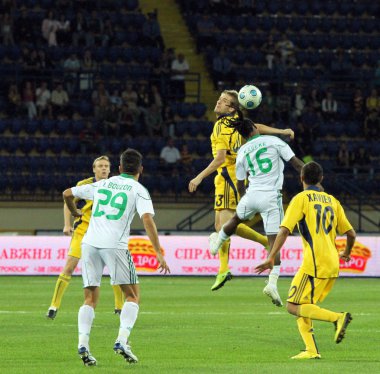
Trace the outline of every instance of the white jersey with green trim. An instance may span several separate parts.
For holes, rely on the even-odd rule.
[[[238,151],[236,162],[236,176],[238,180],[244,180],[248,177],[249,184],[248,191],[266,191],[281,190],[284,178],[283,172],[284,168],[284,164],[282,160],[288,161],[295,155],[289,145],[280,139],[274,136],[264,135],[256,135],[248,140]]]
[[[97,248],[117,248],[128,249],[128,243],[131,224],[136,212],[141,216],[146,213],[154,215],[154,209],[150,195],[146,188],[143,186],[130,175],[126,174],[121,174],[99,182],[71,188],[72,192],[75,197],[93,201],[92,213],[88,229],[82,241]]]

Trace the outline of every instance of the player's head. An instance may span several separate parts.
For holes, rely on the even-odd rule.
[[[110,173],[110,167],[111,165],[108,156],[102,155],[94,160],[93,163],[93,170],[95,177],[95,178],[98,182],[98,180],[109,178],[108,177]]]
[[[129,148],[121,154],[120,159],[120,164],[119,169],[120,173],[124,173],[132,175],[136,175],[141,174],[143,169],[142,164],[142,157],[141,153],[134,149],[130,148]]]
[[[239,108],[238,97],[238,92],[234,90],[224,90],[221,94],[215,106],[214,111],[216,114],[218,116],[226,114],[232,114]]]
[[[323,178],[323,170],[322,166],[318,163],[313,161],[307,163],[302,167],[301,172],[301,180],[304,184],[309,185],[316,185],[321,182],[322,182]]]
[[[238,109],[238,117],[228,118],[225,119],[227,127],[232,128],[238,132],[244,139],[247,139],[251,137],[259,134],[259,132],[254,122],[249,119],[244,117],[240,111]]]

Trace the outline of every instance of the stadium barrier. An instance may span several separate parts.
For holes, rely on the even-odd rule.
[[[57,236],[2,236],[0,248],[0,275],[57,275],[62,272],[66,258],[71,237]],[[160,236],[160,242],[172,275],[201,276],[216,275],[219,264],[218,258],[211,255],[208,249],[208,236]],[[352,260],[347,263],[341,261],[341,276],[355,277],[356,276],[380,277],[380,236],[359,236],[352,251]],[[231,241],[230,256],[230,270],[236,276],[250,276],[255,275],[254,268],[266,258],[267,252],[259,244],[234,236]],[[129,246],[139,275],[159,275],[158,266],[154,251],[147,237],[139,236],[131,236]],[[281,275],[290,276],[295,274],[302,262],[302,247],[301,236],[291,236],[287,241],[281,251],[282,262],[281,267]],[[345,239],[339,237],[336,242],[338,251],[345,248]],[[81,274],[81,261],[74,273]],[[108,274],[106,268],[104,274]]]

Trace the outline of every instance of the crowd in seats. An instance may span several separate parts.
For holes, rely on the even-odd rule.
[[[263,101],[258,109],[251,116],[258,122],[273,124],[280,127],[292,127],[296,132],[296,139],[293,145],[297,154],[306,159],[314,158],[322,163],[326,169],[346,174],[354,183],[366,186],[366,191],[376,192],[377,179],[376,172],[379,168],[380,155],[374,141],[380,134],[380,24],[378,20],[380,13],[380,4],[369,1],[324,1],[320,0],[298,1],[239,1],[235,2],[206,0],[194,1],[178,0],[189,28],[196,38],[198,52],[204,54],[216,89],[238,87],[250,83],[259,86],[263,94]],[[348,155],[344,168],[339,160],[340,146],[347,143]]]

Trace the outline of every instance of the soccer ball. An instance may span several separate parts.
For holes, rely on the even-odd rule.
[[[252,85],[244,85],[240,90],[238,94],[238,100],[240,105],[244,108],[250,110],[257,108],[260,104],[262,99],[262,95],[261,92],[256,86]]]

